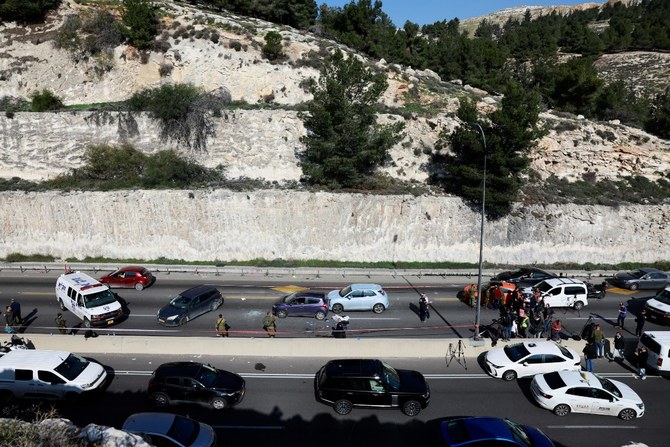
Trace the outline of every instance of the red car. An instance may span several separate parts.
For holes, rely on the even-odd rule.
[[[111,287],[134,288],[139,291],[153,284],[155,277],[145,268],[141,266],[125,266],[100,278],[101,282]]]

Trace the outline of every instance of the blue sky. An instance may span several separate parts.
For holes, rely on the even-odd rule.
[[[402,27],[407,20],[420,25],[431,24],[438,21],[449,20],[457,17],[461,19],[471,18],[512,7],[531,6],[551,6],[580,4],[589,2],[584,0],[577,1],[573,0],[522,0],[382,0],[382,9],[391,19],[396,26]],[[319,6],[324,3],[331,7],[342,7],[353,0],[316,0]],[[373,5],[374,0],[370,0]]]

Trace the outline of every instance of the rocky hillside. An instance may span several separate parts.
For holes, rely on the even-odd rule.
[[[68,15],[84,15],[96,7],[67,0],[45,25],[24,27],[9,23],[0,25],[0,97],[27,97],[34,91],[49,88],[68,105],[123,101],[140,89],[168,83],[189,82],[208,90],[226,90],[234,101],[250,104],[272,104],[274,109],[230,111],[220,121],[216,137],[210,138],[204,151],[195,151],[171,141],[157,141],[155,125],[140,116],[129,131],[115,114],[68,112],[35,114],[21,113],[0,117],[4,145],[0,149],[0,176],[39,180],[55,176],[81,165],[81,156],[88,144],[129,142],[148,153],[161,149],[172,148],[192,156],[206,166],[226,165],[230,178],[257,178],[279,182],[297,180],[300,175],[296,153],[302,147],[299,138],[305,132],[294,108],[310,99],[304,83],[309,77],[318,77],[318,60],[336,44],[296,30],[253,19],[216,12],[200,11],[174,2],[159,2],[164,10],[161,39],[165,51],[142,56],[132,47],[118,46],[110,59],[75,59],[69,51],[55,48],[54,37]],[[543,178],[553,175],[571,180],[580,179],[586,174],[612,179],[623,175],[638,174],[655,179],[670,168],[670,143],[615,122],[594,123],[572,116],[558,115],[548,112],[542,116],[551,132],[538,143],[532,157],[532,167]],[[383,98],[384,105],[398,113],[382,116],[381,120],[405,120],[406,136],[391,152],[392,162],[383,170],[398,179],[423,182],[427,177],[427,164],[440,131],[458,126],[454,114],[461,96],[475,97],[483,112],[497,106],[501,98],[454,81],[442,82],[435,73],[387,64],[383,61],[371,61],[372,67],[388,74],[389,87]],[[265,34],[272,29],[281,32],[288,60],[272,64],[260,54]],[[412,109],[434,110],[430,113],[408,112]],[[631,61],[631,56],[618,55],[621,61]],[[668,74],[656,76],[661,83]],[[629,78],[634,67],[629,63]]]

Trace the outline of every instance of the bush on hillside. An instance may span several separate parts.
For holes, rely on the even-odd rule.
[[[205,149],[207,138],[215,134],[212,116],[220,116],[223,106],[229,102],[229,96],[221,94],[222,89],[215,92],[204,92],[199,88],[191,84],[167,84],[157,88],[148,88],[134,94],[127,102],[128,108],[132,111],[142,111],[149,112],[153,118],[159,121],[161,126],[161,137],[163,141],[172,140],[185,144],[190,148],[199,149]]]
[[[64,104],[62,103],[61,99],[57,97],[54,93],[47,89],[43,89],[42,91],[36,91],[30,94],[31,103],[30,107],[31,111],[36,112],[40,112],[53,111],[58,110],[64,108]]]
[[[275,31],[269,31],[265,36],[265,43],[262,49],[262,53],[264,57],[271,61],[279,60],[285,57],[282,46],[282,35]]]

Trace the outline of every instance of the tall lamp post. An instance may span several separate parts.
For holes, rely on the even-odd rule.
[[[476,308],[476,312],[473,341],[481,341],[480,330],[480,316],[481,304],[482,288],[481,290],[482,282],[483,254],[485,216],[486,190],[487,153],[486,139],[483,129],[479,123],[469,123],[470,125],[475,126],[479,129],[482,138],[484,150],[484,162],[483,171],[482,194],[481,219],[480,236],[479,259]]]

